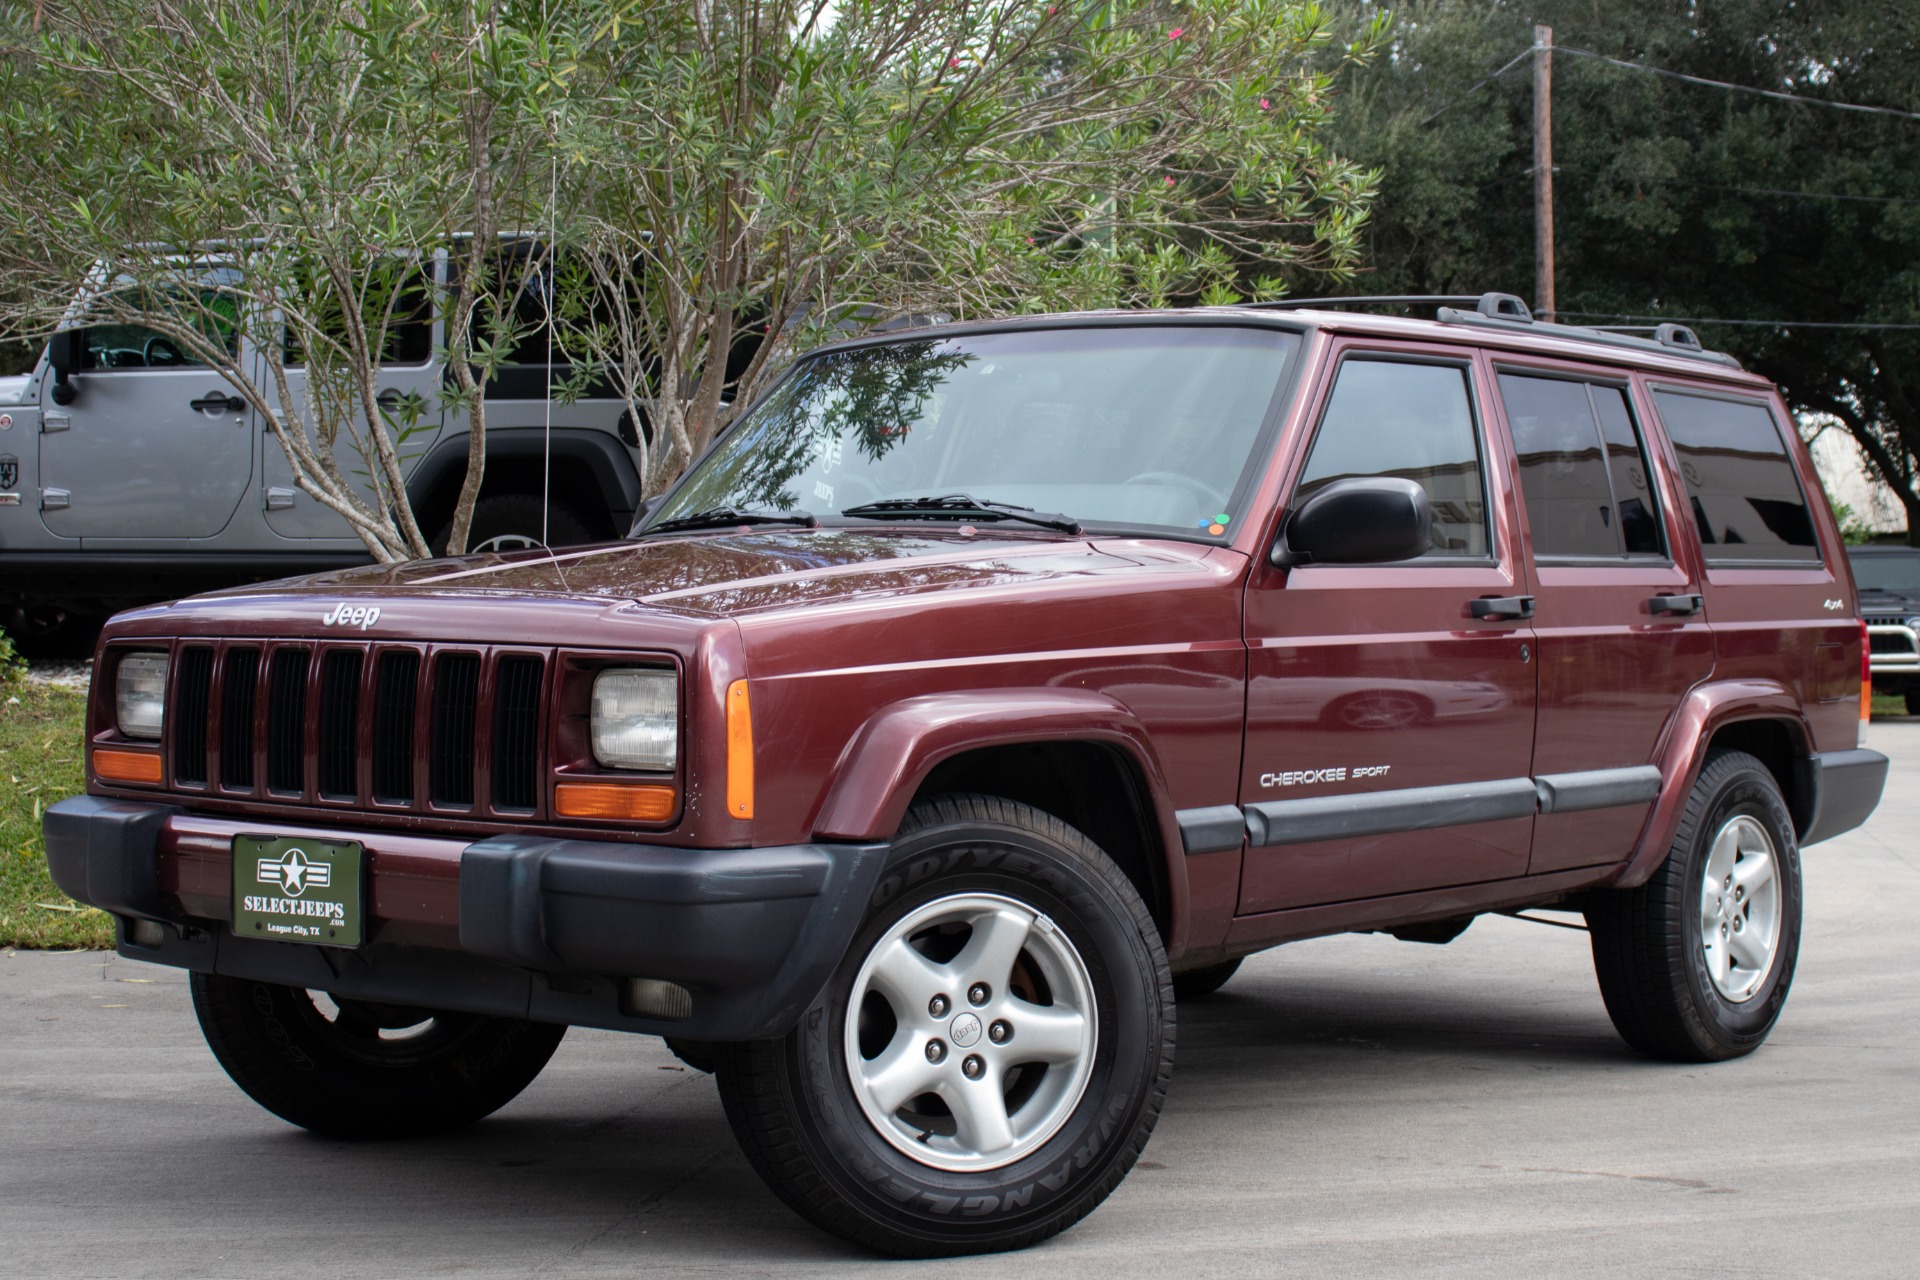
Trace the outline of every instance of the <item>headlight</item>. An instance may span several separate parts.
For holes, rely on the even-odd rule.
[[[129,654],[121,658],[117,668],[116,687],[116,718],[119,731],[126,737],[157,740],[161,737],[169,660],[166,653],[141,652]]]
[[[592,751],[599,764],[609,768],[670,772],[675,766],[677,751],[678,705],[676,672],[659,669],[614,669],[598,673],[593,686],[591,721]]]

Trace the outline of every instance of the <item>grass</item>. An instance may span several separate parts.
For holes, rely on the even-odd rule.
[[[40,818],[45,805],[83,791],[82,751],[85,692],[78,690],[19,683],[0,685],[0,946],[28,949],[109,948],[113,943],[112,919],[106,913],[74,903],[53,885],[47,873]]]
[[[1874,718],[1889,717],[1905,717],[1907,713],[1904,698],[1899,695],[1877,695],[1872,698],[1871,711]]]

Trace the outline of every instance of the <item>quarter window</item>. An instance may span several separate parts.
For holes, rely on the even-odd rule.
[[[1486,558],[1490,553],[1483,476],[1466,370],[1457,366],[1349,358],[1341,366],[1295,497],[1296,508],[1317,490],[1338,480],[1362,477],[1395,477],[1413,480],[1425,489],[1433,509],[1432,544],[1427,556]]]
[[[1708,563],[1734,564],[1760,561],[1818,561],[1821,555],[1800,484],[1774,416],[1763,404],[1662,391],[1654,394],[1660,417],[1678,456],[1692,514]]]
[[[1621,389],[1564,379],[1505,374],[1498,379],[1516,453],[1535,555],[1541,558],[1618,558],[1631,555],[1660,555],[1663,551],[1647,463]]]

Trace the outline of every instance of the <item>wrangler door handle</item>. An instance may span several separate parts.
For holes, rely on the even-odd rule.
[[[1701,594],[1681,594],[1679,595],[1655,595],[1648,600],[1650,612],[1655,615],[1691,615],[1699,613],[1705,604]]]
[[[1534,614],[1535,598],[1530,595],[1504,597],[1484,597],[1472,600],[1469,605],[1470,613],[1474,618],[1517,619],[1531,618]]]
[[[205,412],[223,411],[237,413],[245,412],[246,402],[238,395],[228,395],[215,392],[190,402],[190,407],[196,411]]]

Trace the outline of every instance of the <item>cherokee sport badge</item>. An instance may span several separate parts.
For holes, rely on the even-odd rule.
[[[363,941],[363,847],[358,843],[295,838],[237,837],[233,841],[233,931],[237,936],[335,946],[357,946]]]

